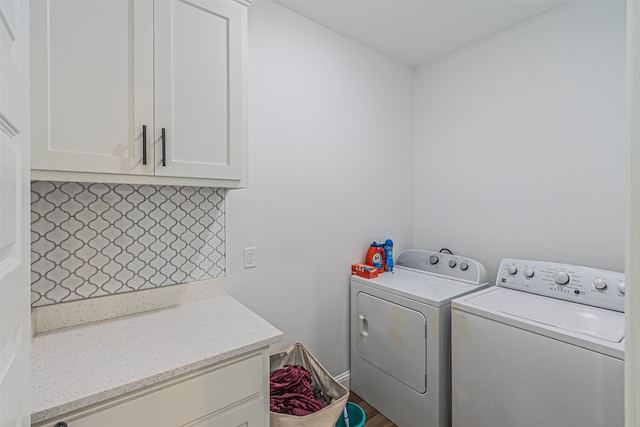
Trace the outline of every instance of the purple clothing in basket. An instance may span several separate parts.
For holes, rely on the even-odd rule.
[[[325,405],[314,397],[311,384],[311,373],[303,367],[298,365],[287,365],[282,368],[274,370],[270,374],[270,410],[274,412],[299,416],[304,416],[315,412],[323,408]]]

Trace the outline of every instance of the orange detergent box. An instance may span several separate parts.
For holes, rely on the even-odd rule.
[[[379,270],[372,266],[364,264],[352,264],[352,275],[357,275],[366,278],[376,278],[379,274]]]

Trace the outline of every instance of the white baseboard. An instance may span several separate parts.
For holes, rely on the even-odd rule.
[[[350,389],[350,371],[347,371],[343,373],[334,377],[336,381],[340,382],[340,383],[348,389]]]

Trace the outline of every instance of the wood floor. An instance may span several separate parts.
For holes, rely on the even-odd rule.
[[[381,414],[374,408],[366,402],[358,395],[351,391],[349,397],[349,401],[357,404],[362,407],[365,412],[366,416],[365,427],[398,427]]]

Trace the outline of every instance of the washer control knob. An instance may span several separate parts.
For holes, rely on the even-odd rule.
[[[469,267],[468,263],[463,261],[463,262],[460,263],[460,268],[462,271],[466,271]]]
[[[457,264],[458,263],[454,260],[450,260],[448,264],[450,268],[455,268]]]
[[[439,260],[438,256],[436,255],[431,255],[429,259],[430,264],[433,265],[437,264]]]
[[[565,272],[564,271],[560,271],[555,273],[553,277],[556,284],[560,285],[564,285],[568,284],[570,280],[570,276]]]
[[[625,282],[622,282],[617,285],[617,287],[618,291],[622,294],[625,294]]]
[[[530,278],[534,276],[534,272],[533,269],[526,267],[523,271],[524,276],[528,278]]]
[[[592,283],[592,285],[595,289],[600,290],[604,290],[607,288],[607,284],[605,280],[603,279],[596,278]]]
[[[514,265],[509,265],[511,266],[507,266],[506,271],[507,269],[507,273],[511,275],[515,275],[516,274],[518,270],[516,266]]]

